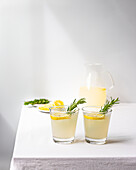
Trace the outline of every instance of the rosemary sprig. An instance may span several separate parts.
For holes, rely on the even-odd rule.
[[[110,101],[106,100],[106,102],[103,107],[103,109],[101,106],[101,110],[98,112],[108,112],[108,111],[113,105],[118,104],[119,104],[119,100],[120,102],[119,98],[113,99],[112,100],[112,96]]]
[[[24,102],[24,105],[29,105],[29,104],[33,105],[38,104],[48,104],[50,101],[47,99],[34,99],[36,100],[28,101]]]
[[[80,104],[86,103],[86,99],[84,98],[79,99],[76,103],[76,99],[74,100],[72,104],[68,107],[67,112],[68,114],[72,114],[71,110],[72,112],[75,108],[76,110],[76,107]]]

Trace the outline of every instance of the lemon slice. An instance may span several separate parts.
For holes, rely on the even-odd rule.
[[[106,88],[100,88],[100,90],[105,91],[106,91]]]
[[[57,101],[54,101],[55,106],[57,106],[64,105],[63,101],[59,100],[55,100]]]
[[[83,116],[87,119],[98,120],[100,120],[105,118],[105,115],[104,114],[92,113],[88,113],[90,114],[86,114]]]
[[[39,110],[49,111],[49,108],[55,105],[53,104],[46,104],[44,105],[40,107],[39,106]]]
[[[66,119],[70,119],[70,115],[63,113],[55,113],[49,116],[52,118],[50,119],[55,120],[59,120]]]

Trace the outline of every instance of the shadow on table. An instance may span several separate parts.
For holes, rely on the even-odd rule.
[[[126,143],[132,140],[133,140],[133,138],[129,136],[118,136],[114,137],[109,137],[107,140],[107,144],[120,143]]]
[[[84,143],[85,141],[86,140],[82,138],[78,138],[76,139],[75,139],[74,143]]]
[[[131,141],[134,139],[130,136],[118,136],[112,137],[112,136],[108,138],[106,144],[120,143],[126,143]],[[74,143],[72,144],[77,143],[85,143],[85,139],[81,137],[82,138],[79,138],[75,139]]]

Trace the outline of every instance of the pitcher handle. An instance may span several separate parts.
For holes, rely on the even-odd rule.
[[[111,88],[110,86],[108,90],[110,90],[115,86],[113,78],[111,74],[109,74],[111,73],[107,71],[108,74],[112,83]]]

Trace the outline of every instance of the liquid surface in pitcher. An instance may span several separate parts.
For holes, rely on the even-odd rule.
[[[91,106],[103,106],[105,104],[106,100],[106,88],[98,87],[91,87],[89,88],[85,86],[81,86],[83,87],[80,87],[80,91],[79,93],[80,97],[82,97],[86,98],[87,103],[86,104],[86,105]]]

